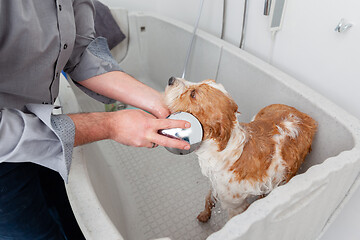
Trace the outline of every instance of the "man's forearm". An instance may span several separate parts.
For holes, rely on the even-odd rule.
[[[108,120],[110,116],[110,113],[96,112],[94,113],[87,113],[69,114],[68,116],[71,118],[75,125],[75,137],[74,146],[77,146],[93,142],[110,138],[110,124]]]
[[[123,72],[117,71],[113,71],[100,75],[90,78],[79,83],[91,90],[108,97],[137,107],[152,113],[158,117],[165,118],[169,113],[166,107],[163,103],[161,94],[157,91],[135,79],[127,74]]]

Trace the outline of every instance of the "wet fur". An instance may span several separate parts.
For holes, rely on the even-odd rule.
[[[240,213],[247,209],[251,202],[266,195],[276,187],[289,181],[297,172],[307,155],[311,150],[311,144],[318,125],[310,116],[292,107],[280,104],[274,104],[261,109],[250,123],[239,123],[237,119],[238,106],[221,85],[210,79],[199,83],[192,83],[182,79],[178,79],[166,88],[165,95],[165,101],[171,112],[185,111],[195,115],[203,125],[204,135],[201,147],[195,152],[198,156],[202,173],[209,178],[212,184],[212,192],[206,197],[205,208],[198,216],[199,221],[205,222],[211,217],[211,209],[215,204],[216,199],[220,201],[223,208],[227,209],[230,217]]]

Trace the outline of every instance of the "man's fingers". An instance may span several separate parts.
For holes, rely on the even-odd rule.
[[[192,125],[188,122],[184,120],[180,120],[166,119],[156,119],[155,122],[155,126],[158,130],[163,129],[180,128],[184,129],[185,128],[190,128],[191,126]]]
[[[190,149],[190,145],[188,142],[181,140],[171,138],[158,134],[154,133],[154,134],[152,138],[152,142],[154,142],[156,144],[166,147],[181,149],[188,150]]]
[[[150,148],[158,146],[159,145],[166,147],[181,149],[185,149],[186,150],[190,149],[190,145],[188,142],[164,136],[159,134],[158,131],[162,129],[181,128],[183,129],[191,127],[190,123],[184,120],[162,119],[153,119],[151,122],[151,128],[154,130],[147,132],[146,138],[149,142],[148,146],[146,146]],[[155,145],[151,144],[153,143],[157,145]]]

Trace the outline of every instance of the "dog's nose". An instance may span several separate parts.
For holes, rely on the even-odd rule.
[[[170,86],[173,85],[176,80],[176,78],[175,77],[171,77],[168,82],[169,87]]]

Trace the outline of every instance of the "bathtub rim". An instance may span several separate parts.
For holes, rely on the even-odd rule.
[[[123,240],[122,236],[106,213],[99,201],[90,179],[87,169],[83,146],[79,146],[73,149],[73,159],[71,164],[71,168],[67,184],[65,186],[69,201],[76,219],[81,230],[86,239],[100,239],[104,238],[111,240]],[[66,113],[77,113],[81,112],[78,101],[70,85],[63,75],[60,76],[59,100],[62,107],[62,114],[64,109],[66,109]],[[93,211],[89,211],[90,208]]]

